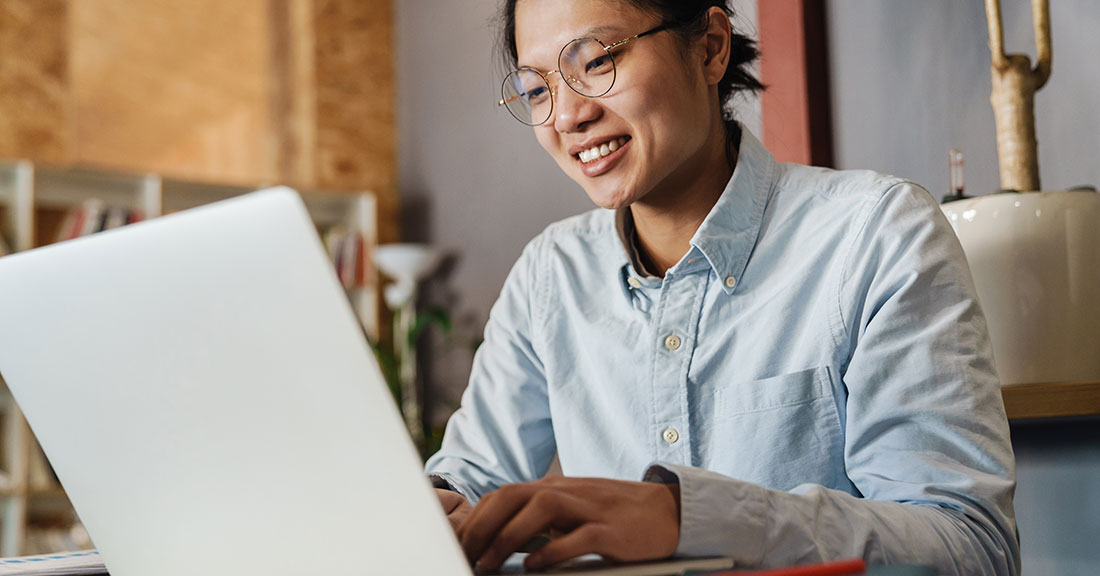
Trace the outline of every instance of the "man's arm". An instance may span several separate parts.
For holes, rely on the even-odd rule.
[[[664,500],[634,483],[568,478],[506,487],[479,504],[459,533],[467,555],[492,567],[529,537],[549,528],[569,533],[552,550],[528,558],[529,568],[587,552],[631,560],[668,556],[669,529],[678,533],[675,549],[679,555],[725,555],[744,567],[773,567],[858,556],[876,564],[934,564],[944,574],[1019,574],[1019,552],[1012,505],[1014,464],[988,338],[967,267],[955,236],[926,192],[903,183],[869,207],[862,219],[865,224],[848,248],[850,256],[838,290],[837,304],[852,351],[842,378],[847,393],[844,448],[847,474],[863,497],[807,483],[789,492],[777,491],[696,468],[660,465],[649,468],[646,481],[676,485],[677,514],[669,514],[666,506],[645,504]]]
[[[680,482],[682,517],[679,554],[720,554],[733,557],[740,565],[775,566],[858,556],[872,563],[932,564],[944,574],[1019,574],[1019,551],[1013,511],[1014,462],[988,335],[961,247],[937,205],[926,192],[908,183],[896,185],[866,211],[861,231],[853,237],[838,293],[838,311],[852,352],[841,377],[847,394],[844,425],[845,471],[864,498],[814,485],[802,485],[790,492],[775,491],[693,468],[665,466],[650,469],[649,480]]]
[[[500,297],[493,307],[485,332],[485,340],[476,355],[470,382],[462,398],[462,405],[448,423],[441,450],[427,461],[426,472],[443,481],[473,504],[486,494],[505,484],[535,480],[544,476],[556,452],[543,367],[535,347],[534,331],[544,308],[538,275],[539,248],[544,238],[540,237],[528,245],[508,276]]]

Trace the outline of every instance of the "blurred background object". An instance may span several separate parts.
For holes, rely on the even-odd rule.
[[[141,0],[0,0],[0,156],[54,165],[103,168],[131,172],[151,172],[192,181],[257,186],[279,183],[305,188],[336,190],[372,190],[378,196],[382,241],[398,239],[394,118],[393,8],[390,0]]]
[[[384,301],[393,314],[392,350],[391,354],[396,370],[396,381],[390,384],[414,444],[423,455],[427,447],[424,417],[423,394],[418,376],[417,357],[418,341],[424,326],[418,313],[417,304],[418,286],[435,272],[442,258],[442,254],[431,246],[420,244],[389,244],[376,247],[373,261],[380,271],[394,281],[384,290]],[[449,317],[443,317],[441,323],[448,331],[450,324]],[[431,319],[430,314],[423,319]]]

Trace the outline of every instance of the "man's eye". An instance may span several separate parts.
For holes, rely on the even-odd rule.
[[[601,56],[591,60],[586,64],[585,69],[586,74],[601,74],[610,72],[612,66],[610,57],[606,55]]]
[[[528,101],[534,104],[540,103],[545,100],[548,94],[548,89],[545,87],[536,87],[526,93]]]

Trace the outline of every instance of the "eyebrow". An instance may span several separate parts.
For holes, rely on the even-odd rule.
[[[588,29],[581,35],[584,37],[594,37],[598,35],[604,35],[611,32],[621,31],[621,27],[604,25],[602,26],[596,26]]]
[[[574,38],[591,37],[606,42],[606,38],[601,37],[610,33],[621,32],[622,28],[612,25],[602,25],[598,26],[594,26],[587,29]],[[517,67],[526,67],[535,69],[535,67],[524,64],[521,62],[517,62]]]

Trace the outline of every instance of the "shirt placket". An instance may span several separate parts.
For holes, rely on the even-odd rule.
[[[653,420],[651,431],[657,459],[684,465],[691,465],[689,408],[687,394],[687,376],[691,358],[696,345],[699,282],[705,282],[705,274],[674,275],[669,272],[662,283],[660,297],[653,316],[654,326],[649,345],[654,352],[652,375]]]

